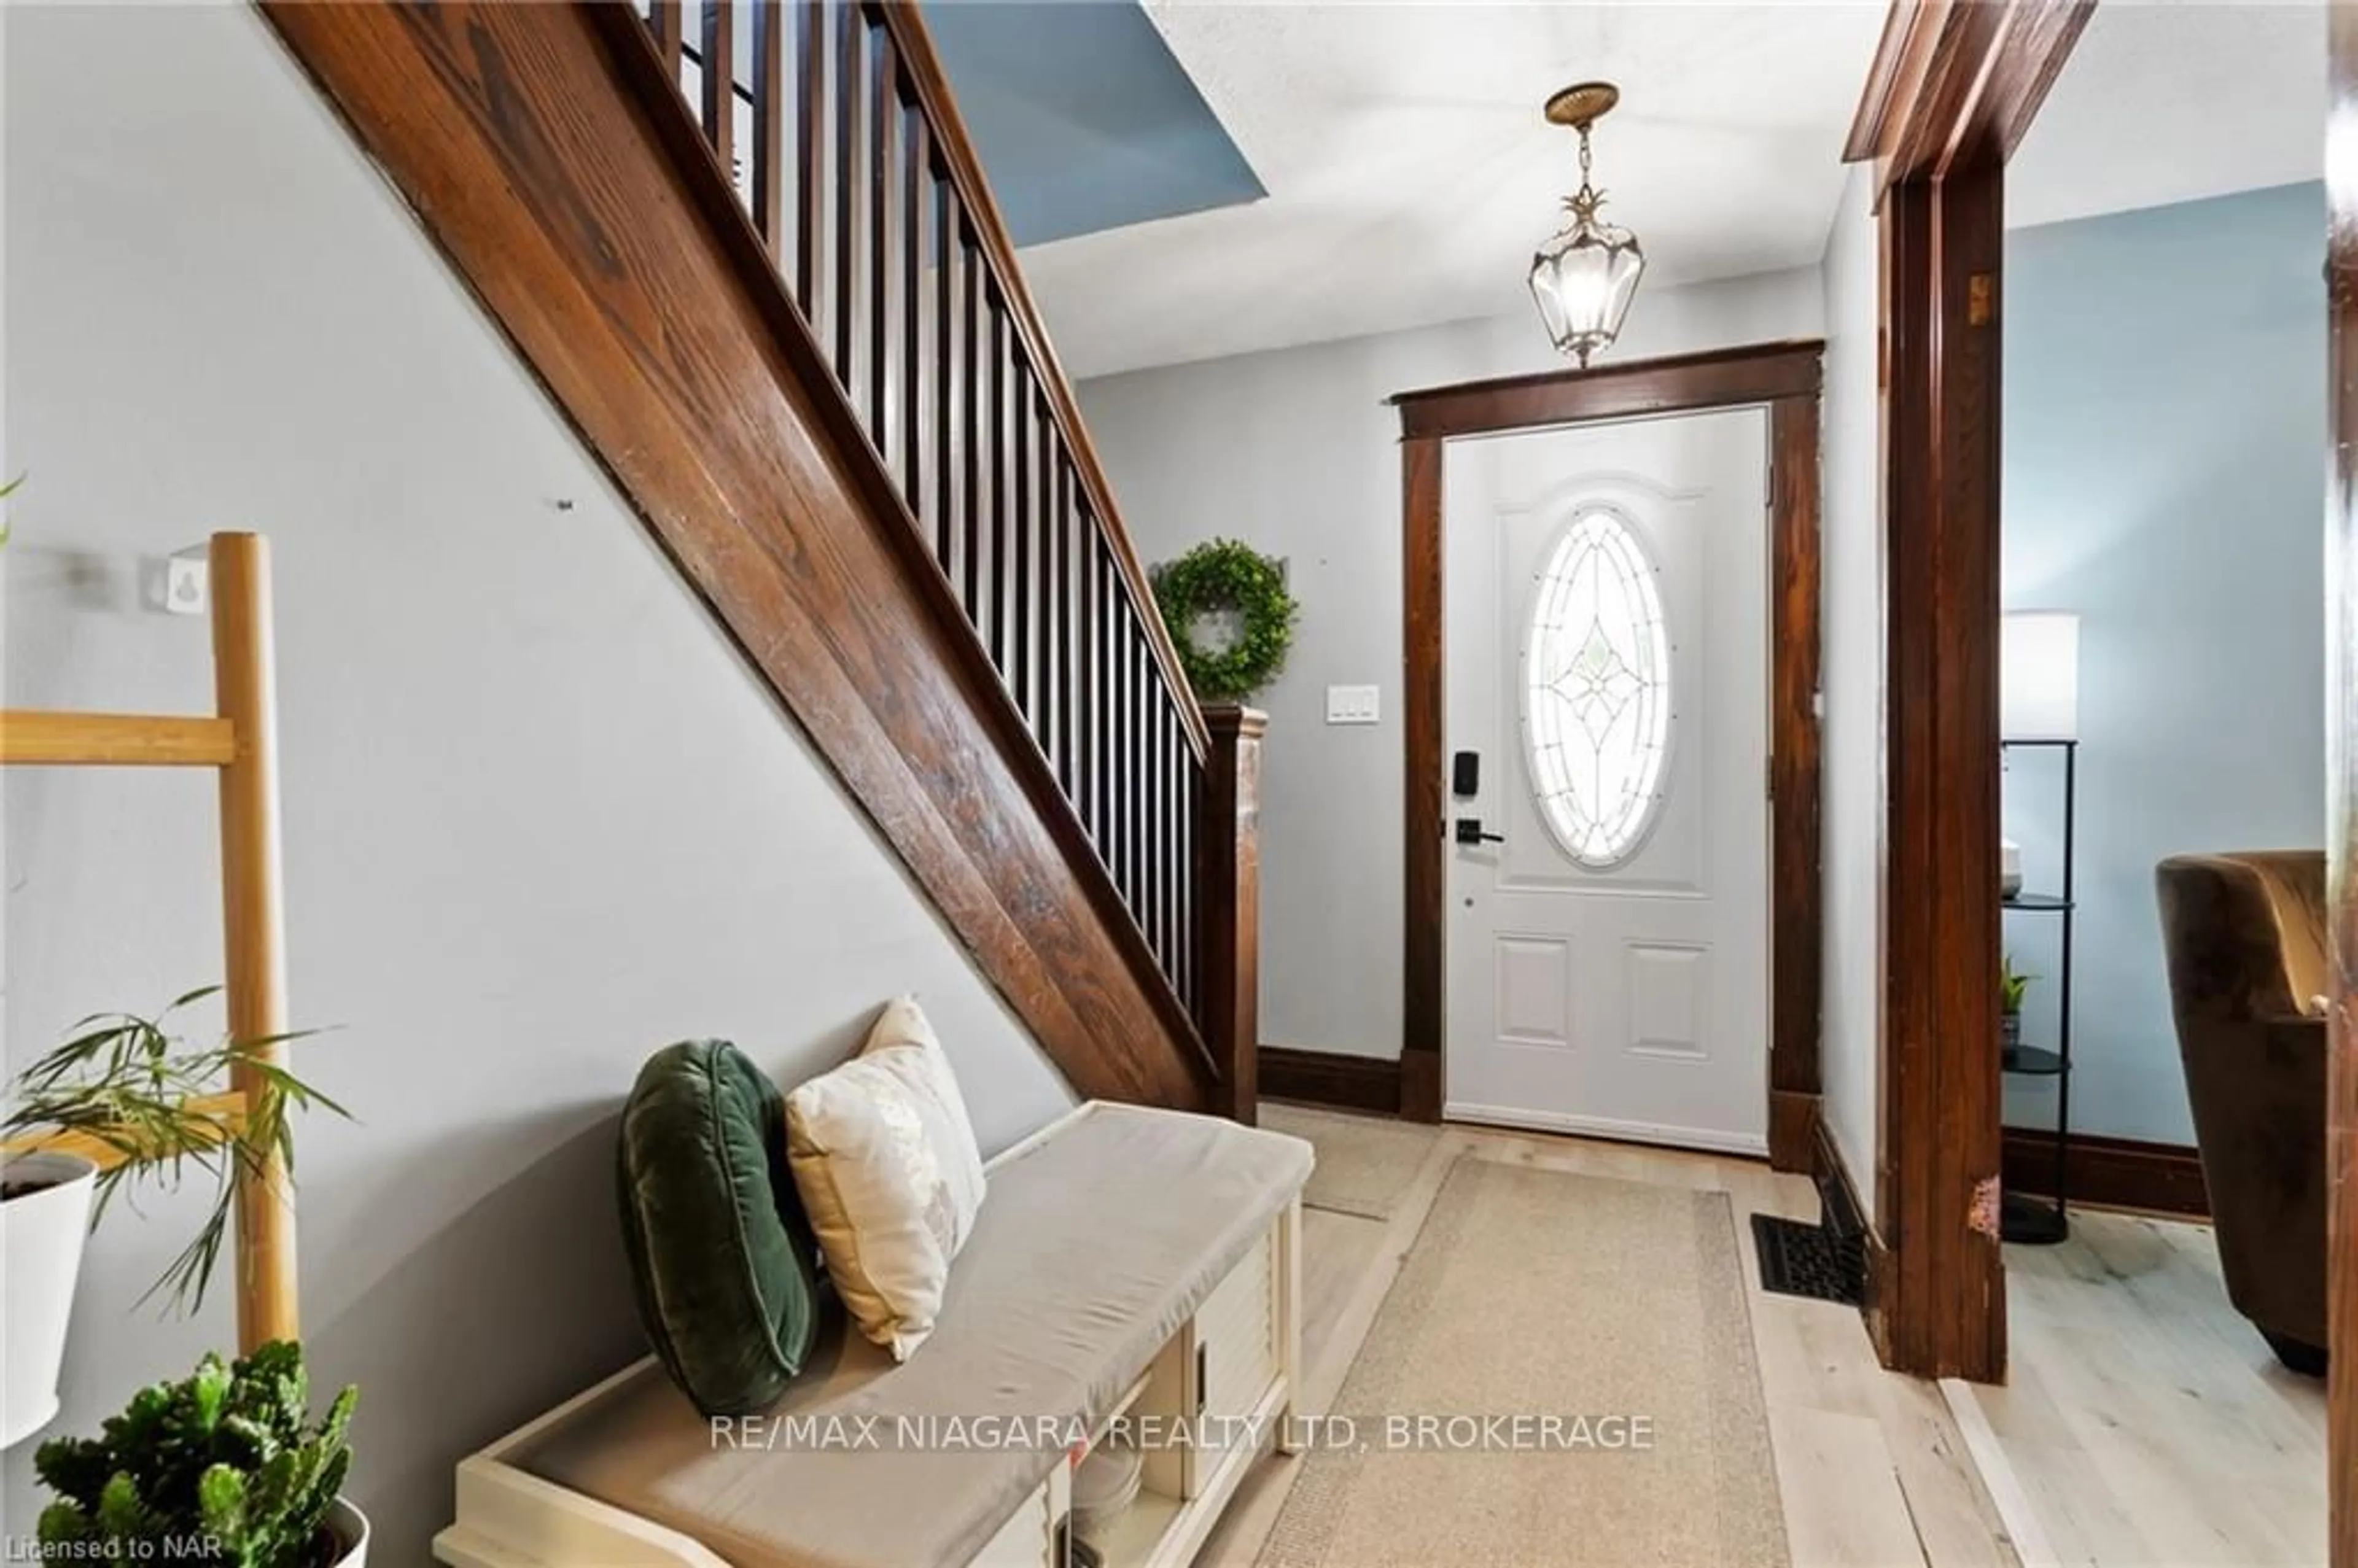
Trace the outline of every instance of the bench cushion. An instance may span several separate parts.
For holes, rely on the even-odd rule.
[[[688,1535],[738,1568],[899,1568],[968,1563],[1062,1459],[1061,1449],[1026,1442],[1001,1446],[906,1447],[898,1440],[898,1418],[961,1418],[972,1437],[1011,1424],[1065,1423],[1105,1415],[1218,1282],[1301,1191],[1313,1163],[1306,1142],[1209,1118],[1093,1103],[1033,1147],[992,1167],[989,1199],[954,1270],[936,1331],[907,1364],[837,1326],[815,1349],[803,1375],[770,1411],[748,1423],[708,1422],[653,1366],[508,1455],[528,1472]],[[814,1446],[830,1434],[857,1442],[864,1418],[874,1422],[867,1447]]]

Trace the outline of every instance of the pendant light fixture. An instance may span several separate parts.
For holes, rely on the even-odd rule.
[[[1591,129],[1618,102],[1618,89],[1610,83],[1593,81],[1565,88],[1548,100],[1544,112],[1549,122],[1574,129],[1579,136],[1580,189],[1563,202],[1572,218],[1565,228],[1537,251],[1528,280],[1554,348],[1586,368],[1593,355],[1614,343],[1645,265],[1636,235],[1596,216],[1606,199],[1591,183]]]

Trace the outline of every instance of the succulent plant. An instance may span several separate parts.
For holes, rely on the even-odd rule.
[[[309,1568],[321,1560],[322,1524],[351,1465],[347,1433],[358,1390],[345,1387],[316,1426],[309,1420],[308,1379],[298,1345],[275,1340],[233,1366],[209,1352],[189,1379],[144,1388],[95,1439],[56,1439],[41,1444],[35,1460],[39,1479],[57,1496],[39,1517],[38,1536],[47,1555],[132,1560],[172,1560],[217,1568]]]
[[[2010,954],[2004,954],[2001,958],[1999,983],[2002,1015],[2016,1015],[2022,1011],[2028,985],[2037,976],[2017,971],[2013,967]]]

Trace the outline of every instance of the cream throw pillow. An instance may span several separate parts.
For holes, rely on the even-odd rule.
[[[886,1006],[857,1058],[792,1090],[786,1100],[790,1169],[838,1293],[863,1336],[904,1361],[932,1331],[942,1302],[950,1262],[969,1236],[984,1195],[985,1177],[978,1146],[949,1062],[914,998],[903,998]]]

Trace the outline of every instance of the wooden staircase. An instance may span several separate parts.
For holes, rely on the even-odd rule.
[[[1256,968],[1258,715],[1197,709],[914,6],[847,0],[342,5],[273,0],[263,11],[557,402],[675,562],[864,808],[1008,1002],[1081,1094],[1252,1116]]]

